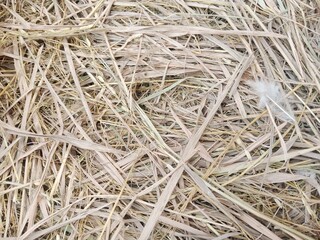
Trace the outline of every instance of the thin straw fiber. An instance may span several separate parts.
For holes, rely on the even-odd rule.
[[[305,240],[320,239],[320,118],[320,53],[319,49],[320,29],[320,2],[304,0],[256,0],[234,1],[196,0],[141,1],[123,0],[84,0],[70,1],[46,0],[20,1],[2,0],[0,7],[0,239],[100,239],[121,240],[178,239],[182,240],[229,239],[301,239]]]

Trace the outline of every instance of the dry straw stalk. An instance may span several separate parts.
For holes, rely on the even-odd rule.
[[[320,0],[248,0],[244,1],[174,0],[164,1],[90,0],[66,1],[50,0],[19,1],[3,0],[0,10],[0,239],[140,239],[319,239],[320,174],[320,71],[319,43],[320,35]],[[285,115],[277,114],[276,103],[289,113]]]

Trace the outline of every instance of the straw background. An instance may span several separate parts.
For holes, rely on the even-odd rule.
[[[20,1],[2,0],[0,9],[0,239],[140,239],[320,239],[320,71],[320,0],[249,0],[245,1],[187,0],[130,1],[126,0],[26,0]],[[288,123],[274,117],[269,110],[257,108],[259,98],[246,81],[262,79],[278,83],[282,88],[294,112],[296,122]]]

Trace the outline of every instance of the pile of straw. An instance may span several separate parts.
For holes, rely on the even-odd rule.
[[[97,0],[60,1],[55,0],[3,0],[0,15],[0,234],[1,239],[201,239],[319,239],[320,174],[320,62],[320,2],[316,0],[251,0],[244,1],[178,0],[163,1]],[[277,116],[272,105],[285,100],[294,118],[291,122]],[[266,84],[266,88],[281,92],[279,100],[263,88],[252,88],[252,82]],[[269,101],[261,105],[262,98]]]

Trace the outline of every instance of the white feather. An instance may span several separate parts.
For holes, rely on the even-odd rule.
[[[268,106],[273,114],[280,119],[286,121],[291,122],[295,121],[294,115],[282,89],[279,85],[274,82],[272,82],[261,80],[257,80],[255,81],[248,81],[248,84],[255,93],[259,98],[258,108],[262,109]]]

